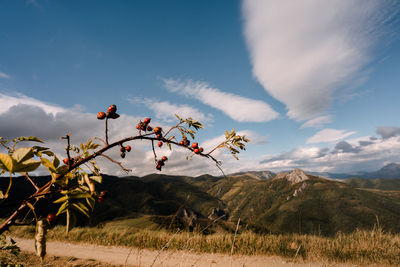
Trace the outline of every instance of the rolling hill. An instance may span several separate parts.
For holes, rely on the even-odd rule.
[[[391,186],[369,180],[361,180],[338,181],[310,175],[301,170],[297,169],[293,171],[279,173],[273,178],[261,179],[252,174],[243,173],[225,177],[217,177],[206,175],[197,177],[173,176],[154,174],[143,177],[117,177],[104,175],[100,189],[107,189],[111,195],[107,201],[96,207],[93,218],[87,222],[91,225],[124,220],[141,220],[146,219],[143,225],[149,224],[167,227],[174,223],[174,227],[184,227],[190,230],[197,225],[206,225],[218,218],[216,225],[223,230],[230,230],[240,217],[243,228],[258,232],[291,233],[312,233],[326,235],[332,235],[339,231],[350,232],[358,228],[372,229],[378,218],[381,227],[385,230],[400,233],[400,191],[390,190],[379,190]],[[25,193],[27,184],[21,177],[15,180],[14,198],[9,199],[15,201],[16,195]],[[9,206],[0,204],[0,216],[5,217],[10,211]],[[0,178],[1,189],[7,182]]]

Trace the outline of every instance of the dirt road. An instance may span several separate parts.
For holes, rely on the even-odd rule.
[[[87,244],[76,244],[52,241],[47,241],[47,254],[54,256],[65,256],[83,259],[93,259],[103,262],[118,265],[125,265],[126,262],[128,266],[180,266],[184,267],[189,266],[215,266],[222,267],[226,266],[239,267],[247,266],[252,267],[279,266],[294,266],[298,267],[303,266],[357,266],[348,264],[329,264],[321,262],[309,263],[293,263],[279,257],[261,256],[236,256],[230,257],[229,255],[217,254],[200,254],[191,252],[179,251],[164,251],[140,250],[135,248],[117,247],[110,247]],[[29,239],[14,238],[21,250],[28,252],[34,252],[34,241]]]

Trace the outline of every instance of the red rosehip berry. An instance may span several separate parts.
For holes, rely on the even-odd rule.
[[[144,121],[145,125],[146,124],[150,123],[151,119],[152,118],[145,118]]]
[[[107,110],[108,113],[110,114],[114,114],[115,113],[117,109],[116,105],[110,105]]]
[[[122,146],[121,146],[120,150],[121,152],[125,152],[126,150],[126,148]]]
[[[168,160],[169,159],[165,156],[163,156],[162,159],[163,162]]]
[[[198,148],[198,142],[197,144],[196,142],[192,144],[192,148],[194,149]]]
[[[103,203],[101,202],[105,201],[105,198],[101,196],[100,195],[97,199],[98,204],[99,203]]]
[[[192,151],[196,154],[199,154],[200,152],[198,148],[197,148]]]
[[[183,146],[184,145],[184,141],[183,140],[178,143]]]
[[[201,147],[199,149],[200,154],[201,153],[205,150]]]
[[[52,222],[56,219],[56,214],[54,213],[49,213],[47,216],[47,220],[51,223]]]
[[[161,148],[163,144],[163,142],[161,141],[158,142],[158,147],[160,147]]]
[[[142,127],[138,124],[136,127],[137,130],[138,128],[138,130]]]
[[[155,127],[154,129],[154,133],[156,134],[160,134],[162,130],[163,129],[159,127]]]
[[[120,154],[121,158],[125,158],[125,154],[126,156],[125,152],[121,152]]]
[[[104,190],[99,193],[99,197],[106,198],[108,195],[108,191],[106,190]]]
[[[150,126],[148,126],[147,129],[147,131],[152,131],[154,129]]]
[[[157,134],[156,137],[158,139],[162,139],[162,135],[161,134]]]
[[[68,165],[69,161],[68,158],[64,158],[63,161],[64,164],[67,165]]]
[[[125,148],[127,152],[130,152],[131,150],[131,146],[127,145]]]
[[[98,112],[97,117],[97,119],[101,120],[105,119],[106,115],[105,112]]]

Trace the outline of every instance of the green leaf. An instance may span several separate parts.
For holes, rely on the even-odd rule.
[[[41,161],[44,166],[52,173],[56,173],[57,172],[55,167],[51,161],[45,158],[41,158]]]
[[[12,157],[6,154],[0,153],[0,168],[4,169],[11,173],[12,171],[13,173],[13,167],[14,165]]]
[[[95,199],[92,197],[88,198],[86,198],[86,201],[91,209],[93,211],[95,204]]]
[[[37,217],[34,206],[29,202],[26,202],[27,206],[31,209],[34,215],[36,222],[38,220]]]
[[[18,140],[21,141],[30,141],[44,143],[40,138],[32,136],[29,136],[25,137],[19,137]]]
[[[89,218],[90,218],[89,211],[89,210],[83,203],[77,202],[79,203],[73,203],[72,205],[74,209],[81,213]]]
[[[35,170],[40,166],[41,162],[41,161],[34,160],[32,159],[28,159],[30,160],[26,160],[21,163],[16,165],[15,168],[15,172],[20,172],[18,173],[26,172],[30,172]]]
[[[68,172],[68,167],[67,165],[63,165],[61,166],[56,169],[57,174],[61,174],[62,175]]]
[[[17,149],[13,152],[12,157],[17,163],[30,159],[33,157],[33,148],[27,147],[22,147]]]
[[[67,211],[69,207],[69,201],[67,201],[63,203],[60,207],[56,215],[57,216]]]
[[[102,183],[102,176],[90,176],[89,178],[94,181],[98,183]]]
[[[41,151],[41,153],[46,155],[50,157],[54,155],[54,153],[50,151]]]
[[[54,201],[52,202],[54,203],[59,203],[67,201],[69,198],[69,197],[70,196],[66,195],[62,197],[61,197],[58,199]]]
[[[54,155],[53,164],[54,167],[57,168],[59,166],[60,162],[58,158],[57,159],[56,155]]]

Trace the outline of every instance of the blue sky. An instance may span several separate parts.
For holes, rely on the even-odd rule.
[[[285,170],[295,168],[317,171],[346,172],[377,169],[390,162],[400,162],[399,87],[400,37],[399,4],[394,1],[301,1],[285,2],[257,0],[233,1],[56,1],[45,0],[14,1],[0,1],[0,132],[0,136],[39,135],[61,156],[63,149],[57,138],[70,130],[75,142],[81,142],[91,136],[102,136],[102,124],[95,119],[95,114],[111,104],[116,104],[123,117],[113,125],[114,138],[136,134],[134,127],[138,120],[148,116],[153,118],[153,122],[162,125],[172,125],[174,112],[204,121],[206,128],[199,133],[197,141],[210,148],[217,143],[224,130],[233,128],[248,135],[252,141],[238,163],[227,154],[217,153],[227,172],[243,170]],[[185,161],[185,152],[178,149],[174,152],[160,151],[176,158],[162,172],[198,175],[206,172],[218,175],[218,170],[210,163],[199,160]],[[147,145],[139,144],[135,155],[123,160],[138,176],[155,171]],[[110,172],[118,172],[106,163],[105,168]],[[118,157],[117,150],[110,155]]]

